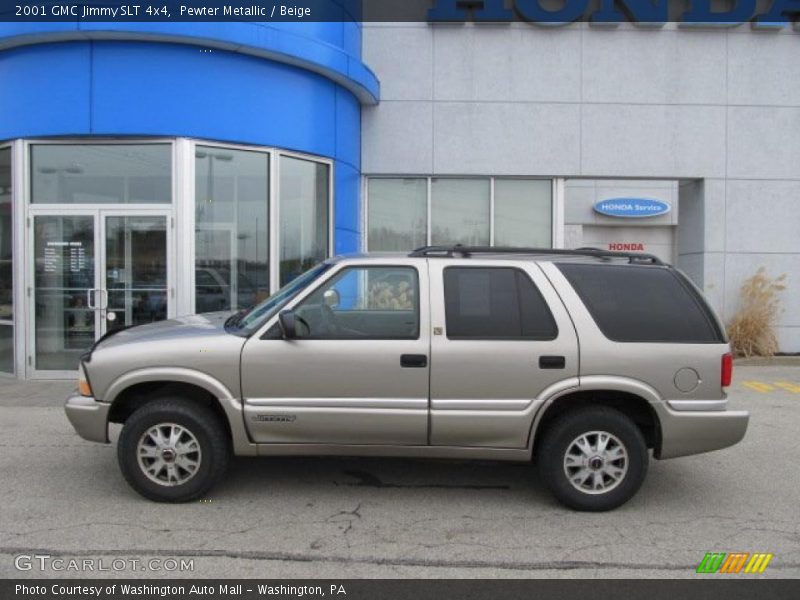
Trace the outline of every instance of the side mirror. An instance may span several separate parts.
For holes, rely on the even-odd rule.
[[[325,291],[323,295],[323,301],[329,308],[333,308],[337,307],[340,303],[340,295],[336,289],[330,289]]]
[[[286,339],[293,339],[297,337],[296,326],[296,319],[292,310],[284,310],[279,313],[278,321],[284,337]]]

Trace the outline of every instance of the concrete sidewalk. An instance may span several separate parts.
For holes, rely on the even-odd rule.
[[[0,406],[12,406],[45,407],[59,406],[63,404],[66,398],[77,386],[77,381],[48,380],[44,381],[21,380],[10,378],[0,378]]]

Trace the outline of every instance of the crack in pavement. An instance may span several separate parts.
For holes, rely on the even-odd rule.
[[[345,521],[347,524],[342,533],[349,550],[351,543],[348,534],[353,528],[353,522],[362,518],[360,511],[362,504],[360,501],[354,509],[349,511],[345,510],[341,510],[331,515],[324,520],[327,522],[332,522],[336,523],[341,522],[336,518],[341,517],[346,517],[341,521]]]
[[[188,551],[184,550],[140,549],[111,550],[105,549],[82,549],[68,550],[52,548],[39,548],[5,547],[0,546],[0,554],[15,555],[26,553],[43,554],[54,556],[92,557],[101,556],[161,556],[195,558],[220,558],[311,563],[315,562],[388,566],[449,568],[476,568],[527,571],[599,569],[621,569],[651,571],[655,568],[653,563],[633,563],[571,560],[567,561],[499,561],[398,558],[330,556],[322,556],[300,553],[258,551],[206,550]],[[657,569],[669,571],[689,571],[693,573],[697,566],[695,562],[691,564],[659,564]],[[770,562],[770,570],[800,569],[800,562],[790,563]]]

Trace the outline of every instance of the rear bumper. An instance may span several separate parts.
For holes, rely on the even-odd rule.
[[[96,442],[108,443],[108,414],[111,404],[97,401],[93,398],[74,394],[67,398],[65,405],[65,412],[70,422],[76,431],[83,439]]]
[[[749,413],[745,411],[675,411],[664,404],[657,408],[661,431],[661,443],[655,458],[664,459],[697,454],[725,448],[734,445],[743,439],[749,422]]]

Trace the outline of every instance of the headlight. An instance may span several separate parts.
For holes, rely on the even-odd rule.
[[[78,370],[78,389],[79,393],[83,396],[90,397],[93,395],[89,381],[84,368],[83,364],[80,364]]]

